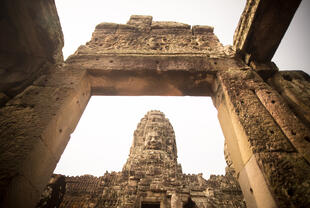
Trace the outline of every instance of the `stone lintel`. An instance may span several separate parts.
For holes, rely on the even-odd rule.
[[[92,93],[96,95],[125,95],[129,96],[146,95],[173,96],[183,96],[187,95],[194,96],[208,96],[212,95],[212,86],[215,76],[218,71],[226,70],[229,67],[241,68],[241,64],[236,59],[230,58],[209,58],[202,56],[168,56],[130,55],[125,55],[100,54],[96,55],[76,55],[66,62],[72,67],[81,67],[87,69],[92,85]]]
[[[109,53],[99,53],[97,54],[79,54],[69,57],[66,62],[69,66],[82,69],[85,69],[98,72],[103,71],[147,71],[145,72],[154,71],[164,72],[167,71],[177,71],[200,72],[204,72],[212,74],[215,74],[219,71],[224,71],[230,68],[234,69],[248,67],[238,59],[231,57],[210,56],[203,54],[171,54],[159,55],[143,53],[144,54],[131,54]]]
[[[212,93],[211,89],[211,84],[214,78],[213,74],[207,74],[203,72],[194,73],[186,71],[169,71],[164,73],[153,71],[148,72],[130,71],[125,72],[123,71],[104,71],[99,75],[94,71],[90,70],[89,75],[92,85],[92,95],[108,95],[141,96],[155,95],[156,96],[210,96]]]
[[[280,43],[301,1],[302,0],[275,0],[271,1],[267,0],[248,0],[234,35],[234,46],[239,53],[244,57],[250,55],[252,60],[259,62],[269,62],[272,58]]]

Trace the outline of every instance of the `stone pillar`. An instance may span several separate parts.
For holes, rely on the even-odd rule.
[[[310,175],[309,156],[310,144],[305,139],[309,133],[309,128],[301,122],[299,118],[294,115],[280,95],[272,88],[262,80],[258,74],[249,68],[242,69],[231,69],[218,73],[217,82],[215,85],[216,94],[213,98],[214,103],[218,111],[218,116],[225,138],[227,145],[227,150],[231,158],[248,207],[296,207],[302,205],[310,205],[310,199],[304,196],[310,194]]]
[[[160,208],[167,208],[167,200],[165,195],[164,198],[160,203]]]
[[[181,208],[182,206],[182,202],[180,197],[177,192],[173,192],[171,198],[171,208]]]
[[[34,207],[38,201],[41,193],[51,176],[69,140],[71,134],[74,130],[87,104],[91,94],[90,90],[91,88],[88,80],[86,71],[67,67],[58,67],[51,74],[43,75],[21,93],[9,101],[4,107],[0,109],[0,125],[1,145],[0,149],[1,155],[0,160],[1,192],[0,207],[15,208]]]

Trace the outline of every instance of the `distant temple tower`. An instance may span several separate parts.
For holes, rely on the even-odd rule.
[[[181,165],[177,163],[177,152],[175,136],[173,128],[169,121],[162,112],[154,110],[150,111],[142,118],[135,131],[132,146],[130,150],[130,155],[121,172],[117,172],[107,173],[103,176],[98,178],[93,176],[87,175],[76,177],[65,177],[66,183],[66,192],[61,203],[60,207],[66,208],[81,207],[108,208],[194,208],[217,207],[245,207],[242,193],[237,181],[233,176],[233,168],[227,167],[225,176],[219,176],[211,175],[210,180],[205,180],[201,174],[196,175],[194,174],[188,175],[182,173]]]
[[[149,176],[155,176],[153,177],[164,175],[171,177],[175,177],[179,174],[182,174],[181,166],[177,162],[177,151],[174,131],[172,126],[169,121],[162,112],[158,111],[149,111],[145,116],[138,125],[137,129],[134,134],[133,143],[130,152],[129,158],[124,166],[123,171],[128,171],[130,176],[132,174],[136,175]]]

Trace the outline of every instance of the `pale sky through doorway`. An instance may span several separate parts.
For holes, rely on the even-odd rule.
[[[209,97],[122,97],[96,96],[91,99],[58,164],[55,172],[67,175],[78,175],[89,174],[100,176],[106,171],[120,171],[128,156],[133,137],[133,133],[138,123],[148,110],[161,110],[171,122],[175,130],[178,152],[178,160],[182,165],[184,173],[198,173],[203,172],[205,179],[211,174],[224,174],[225,164],[223,149],[224,139],[217,118],[217,113]],[[76,50],[79,46],[89,41],[96,25],[103,22],[127,23],[131,14],[151,15],[155,21],[175,21],[193,25],[207,25],[214,26],[214,31],[223,45],[232,44],[233,34],[245,4],[245,0],[193,0],[189,1],[165,0],[150,1],[144,0],[135,0],[131,1],[121,0],[108,1],[96,0],[55,0],[64,35],[65,43],[63,51],[65,58]],[[289,29],[282,42],[273,60],[281,70],[303,70],[310,74],[310,63],[308,50],[310,46],[308,38],[310,34],[308,25],[310,6],[310,1],[303,1],[294,18]]]

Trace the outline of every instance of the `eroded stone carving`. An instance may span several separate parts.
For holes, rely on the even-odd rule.
[[[95,32],[93,33],[92,38],[86,45],[80,47],[77,53],[80,54],[87,54],[94,53],[98,54],[107,53],[127,53],[170,54],[181,54],[196,53],[201,55],[221,57],[222,56],[234,56],[234,50],[230,47],[223,47],[213,32],[213,27],[196,25],[191,28],[191,26],[186,24],[174,22],[162,22],[152,21],[152,17],[146,16],[132,15],[127,24],[102,23],[96,26]]]

